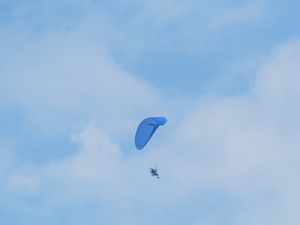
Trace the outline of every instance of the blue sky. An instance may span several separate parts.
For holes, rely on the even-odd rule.
[[[300,112],[300,42],[299,15],[300,3],[296,1],[192,1],[95,1],[4,1],[0,2],[0,208],[0,219],[3,224],[58,224],[183,224],[202,225],[299,224],[300,194],[299,158]],[[156,133],[143,151],[135,150],[134,135],[139,122],[149,116],[165,116],[169,121]],[[161,180],[149,176],[148,168],[155,165],[156,156]]]

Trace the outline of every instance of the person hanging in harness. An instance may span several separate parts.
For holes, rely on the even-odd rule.
[[[154,169],[150,167],[149,169],[152,176],[157,176],[158,179],[160,179],[158,172],[157,174],[158,168],[157,170],[155,166],[155,169]]]

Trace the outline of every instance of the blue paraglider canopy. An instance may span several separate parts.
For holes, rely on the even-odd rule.
[[[151,138],[152,136],[160,125],[164,125],[167,121],[167,119],[163,117],[149,117],[151,118],[144,119],[138,126],[135,138],[135,142],[136,148],[141,151]]]

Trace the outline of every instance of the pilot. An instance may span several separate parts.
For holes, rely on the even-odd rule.
[[[149,167],[150,171],[150,174],[151,172],[152,176],[157,176],[158,180],[160,178],[157,172],[158,169],[154,168],[156,169],[150,168]]]

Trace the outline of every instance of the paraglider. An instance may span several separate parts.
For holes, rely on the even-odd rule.
[[[164,125],[167,121],[168,120],[164,117],[151,117],[143,120],[139,125],[136,132],[135,139],[135,145],[138,150],[142,150],[146,145],[149,141],[159,126],[160,126]],[[155,165],[155,169],[151,168],[149,168],[150,172],[152,175],[153,176],[157,176],[157,178],[160,178],[157,172],[156,166]]]
[[[167,119],[163,117],[149,117],[151,118],[144,119],[139,125],[136,132],[135,141],[135,145],[138,150],[142,150],[151,138],[157,129],[160,125],[164,125],[167,121]]]

